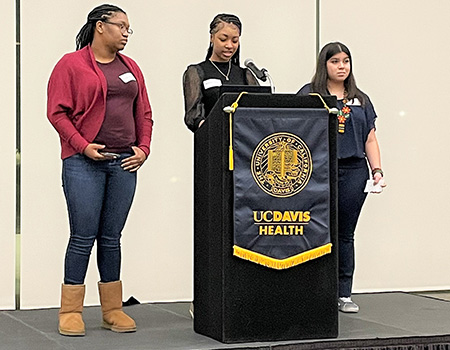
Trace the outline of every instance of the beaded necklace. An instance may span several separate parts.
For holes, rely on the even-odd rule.
[[[345,123],[350,116],[351,109],[347,105],[348,102],[347,97],[347,91],[344,91],[343,107],[340,109],[337,115],[338,121],[338,132],[340,133],[344,133],[345,131]]]

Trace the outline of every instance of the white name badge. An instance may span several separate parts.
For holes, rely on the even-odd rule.
[[[126,72],[128,73],[125,73],[119,76],[120,79],[125,83],[127,83],[131,81],[136,81],[136,79],[132,73],[130,72]]]
[[[346,104],[349,106],[361,106],[361,102],[357,99],[359,98],[355,98],[351,100]]]
[[[222,86],[222,81],[219,79],[207,79],[209,80],[205,80],[203,83],[205,89],[209,89],[213,87],[218,87]]]

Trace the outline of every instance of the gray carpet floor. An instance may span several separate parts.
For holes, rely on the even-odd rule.
[[[83,317],[86,324],[86,337],[64,337],[57,333],[57,309],[49,309],[18,311],[0,311],[0,350],[44,350],[87,349],[91,350],[116,349],[134,350],[199,349],[273,349],[284,345],[307,344],[317,344],[328,341],[334,343],[338,347],[339,342],[354,340],[441,336],[450,336],[450,302],[424,294],[393,293],[357,294],[352,298],[362,307],[358,314],[339,314],[339,335],[338,339],[261,343],[233,344],[223,344],[212,339],[193,332],[193,322],[189,314],[189,303],[145,304],[130,306],[125,309],[136,321],[138,328],[137,333],[117,334],[100,328],[101,311],[99,307],[85,307]]]

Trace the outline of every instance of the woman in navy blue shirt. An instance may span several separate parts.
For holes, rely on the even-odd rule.
[[[333,42],[324,46],[319,54],[315,75],[310,83],[301,88],[298,94],[304,95],[313,92],[323,95],[337,95],[339,112],[338,117],[338,135],[337,139],[338,149],[338,232],[339,254],[339,297],[338,301],[339,309],[343,312],[359,312],[359,306],[351,300],[351,294],[355,261],[354,256],[354,233],[361,210],[367,194],[364,190],[369,176],[368,163],[370,167],[373,179],[373,185],[380,185],[384,188],[383,174],[379,147],[375,132],[375,120],[377,116],[369,97],[357,88],[352,71],[352,58],[349,50],[343,43]]]

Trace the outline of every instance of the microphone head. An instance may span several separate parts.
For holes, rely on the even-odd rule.
[[[247,58],[244,62],[244,64],[247,68],[248,66],[248,65],[253,63],[254,64],[253,60],[251,58]]]

